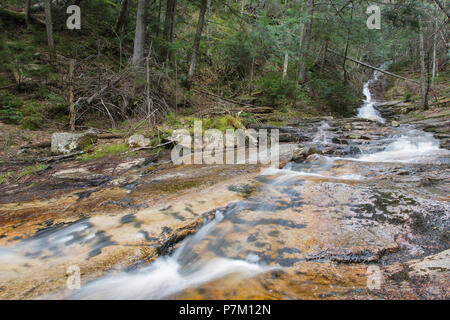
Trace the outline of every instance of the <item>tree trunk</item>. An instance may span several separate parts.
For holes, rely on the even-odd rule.
[[[427,93],[426,86],[426,77],[425,56],[425,50],[424,39],[422,21],[421,16],[419,16],[419,40],[420,62],[420,89],[422,101],[422,106],[424,110],[428,109]]]
[[[351,31],[349,27],[347,34],[346,44],[344,53],[343,72],[343,83],[346,85],[348,81],[348,74],[346,68],[347,55],[348,53],[349,47],[349,43]],[[351,22],[353,19],[353,6],[352,4],[351,15]]]
[[[287,76],[288,66],[289,58],[289,54],[287,53],[285,53],[284,60],[283,70],[282,79],[285,80]]]
[[[432,84],[434,84],[435,77],[437,76],[437,43],[438,23],[438,18],[436,15],[434,23],[433,47],[433,53],[432,72]]]
[[[75,60],[71,59],[70,61],[69,72],[69,119],[70,129],[71,131],[75,131],[75,111],[74,106],[73,81],[73,77],[75,64]]]
[[[313,12],[314,0],[307,0],[305,11],[306,14],[310,19],[303,25],[302,30],[301,49],[300,49],[302,57],[301,62],[299,74],[299,81],[304,83],[306,74],[306,60],[307,60],[310,41],[311,30],[312,26],[312,18],[311,16]]]
[[[161,21],[162,5],[162,0],[159,0],[158,9],[158,26],[156,36],[159,37],[160,31]]]
[[[125,29],[128,22],[129,6],[129,0],[123,0],[122,3],[120,12],[116,23],[115,30],[116,33],[119,34]]]
[[[52,59],[55,58],[55,49],[53,33],[53,25],[52,20],[51,7],[50,0],[44,0],[45,17],[46,27],[47,39],[50,55]]]
[[[188,80],[190,81],[194,74],[196,66],[197,61],[197,57],[199,53],[199,47],[204,23],[204,19],[207,5],[207,0],[202,0],[201,3],[199,16],[196,33],[194,41],[193,51],[192,53],[190,66],[188,74]]]
[[[176,0],[167,0],[167,3],[165,17],[163,35],[165,40],[170,41],[172,37],[171,38],[171,34],[173,34],[173,28],[176,9]]]
[[[132,60],[132,64],[134,67],[138,67],[142,66],[144,57],[144,52],[146,29],[146,18],[147,0],[138,0],[138,9],[136,19],[136,26],[134,44],[134,51]]]
[[[26,0],[25,7],[25,15],[26,23],[28,27],[31,25],[31,0]]]
[[[210,57],[210,21],[209,23],[210,18],[211,4],[211,0],[208,0],[207,6],[207,10],[206,27],[206,34],[207,50],[206,55],[207,53],[207,57]]]
[[[166,41],[168,44],[173,42],[174,34],[174,26],[176,10],[176,0],[167,0],[166,10],[165,17],[163,33],[163,37]],[[169,60],[171,55],[169,52],[168,48],[164,48],[162,54],[163,57],[167,57]]]

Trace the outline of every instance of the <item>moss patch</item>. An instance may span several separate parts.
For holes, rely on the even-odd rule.
[[[49,167],[48,166],[43,164],[36,164],[38,165],[29,166],[25,167],[25,168],[18,172],[14,171],[7,172],[2,174],[0,174],[0,184],[2,184],[10,180],[15,180],[17,181],[27,176],[32,175],[45,170]]]
[[[80,156],[81,161],[82,160],[92,160],[112,155],[115,155],[128,151],[128,145],[123,143],[124,144],[117,144],[101,145],[96,147],[90,146],[84,149],[86,153]]]

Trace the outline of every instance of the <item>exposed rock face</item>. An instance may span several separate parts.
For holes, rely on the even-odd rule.
[[[68,133],[70,132],[54,133],[52,136],[51,149],[52,153],[57,154],[68,154],[72,152],[77,150],[81,150],[97,141],[97,137],[94,131],[88,131],[83,133]]]
[[[394,101],[381,102],[376,104],[375,107],[382,115],[384,118],[394,117],[398,115],[407,113],[415,109],[414,105],[408,102],[400,100],[392,100]]]
[[[149,138],[145,138],[143,135],[137,134],[129,137],[128,142],[129,146],[133,148],[141,147],[145,147],[149,146],[151,141],[150,140]]]
[[[366,120],[354,119],[332,119],[318,131],[319,122],[299,123],[297,128],[285,127],[281,131],[306,139],[293,154],[283,151],[289,144],[280,145],[280,154],[294,160],[288,170],[266,170],[258,174],[260,167],[246,164],[235,166],[222,165],[176,166],[150,163],[147,159],[115,159],[78,163],[57,164],[38,177],[37,187],[23,187],[19,195],[13,193],[19,187],[7,186],[0,193],[0,221],[4,226],[0,238],[0,245],[23,245],[25,238],[45,248],[30,247],[25,257],[20,256],[0,265],[0,271],[18,270],[10,278],[0,279],[0,298],[37,297],[66,287],[65,270],[59,261],[80,265],[84,281],[89,281],[114,268],[125,270],[137,269],[185,244],[180,241],[217,216],[205,238],[200,237],[184,248],[185,260],[207,263],[209,258],[224,257],[235,263],[240,260],[278,268],[261,274],[251,272],[252,277],[243,279],[224,276],[178,293],[170,298],[209,299],[325,299],[329,298],[352,299],[420,298],[448,299],[449,246],[448,241],[449,220],[448,185],[450,170],[448,163],[418,163],[355,161],[356,154],[369,154],[385,150],[388,137],[400,134],[403,129]],[[381,277],[380,289],[368,287],[370,267],[377,267]],[[47,263],[60,263],[48,273],[42,272]],[[191,271],[187,269],[181,276],[190,281]],[[208,268],[194,273],[208,275]],[[119,295],[126,291],[118,286],[115,290]],[[98,293],[110,297],[110,289]],[[55,230],[61,242],[55,245]],[[49,200],[35,201],[45,195]],[[353,155],[347,158],[329,158]]]

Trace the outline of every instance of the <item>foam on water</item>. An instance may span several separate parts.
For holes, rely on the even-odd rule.
[[[332,140],[331,141],[331,136],[329,131],[331,128],[329,124],[325,121],[322,121],[315,136],[314,137],[312,142],[315,143],[326,144],[330,144]]]
[[[373,162],[389,162],[412,163],[427,163],[438,157],[448,156],[450,152],[448,150],[440,148],[439,141],[432,136],[432,134],[417,130],[410,129],[406,131],[386,146],[386,148],[382,151],[371,154],[362,155],[357,159],[358,161]]]

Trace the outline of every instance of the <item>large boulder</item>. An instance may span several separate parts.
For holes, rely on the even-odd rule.
[[[97,141],[97,137],[95,131],[89,131],[82,133],[72,133],[68,132],[56,133],[52,134],[51,150],[53,154],[68,154],[73,152],[77,150],[81,150]]]
[[[143,147],[147,147],[149,146],[151,142],[149,138],[145,138],[144,136],[139,134],[136,134],[129,137],[128,142],[129,146],[133,148]]]

